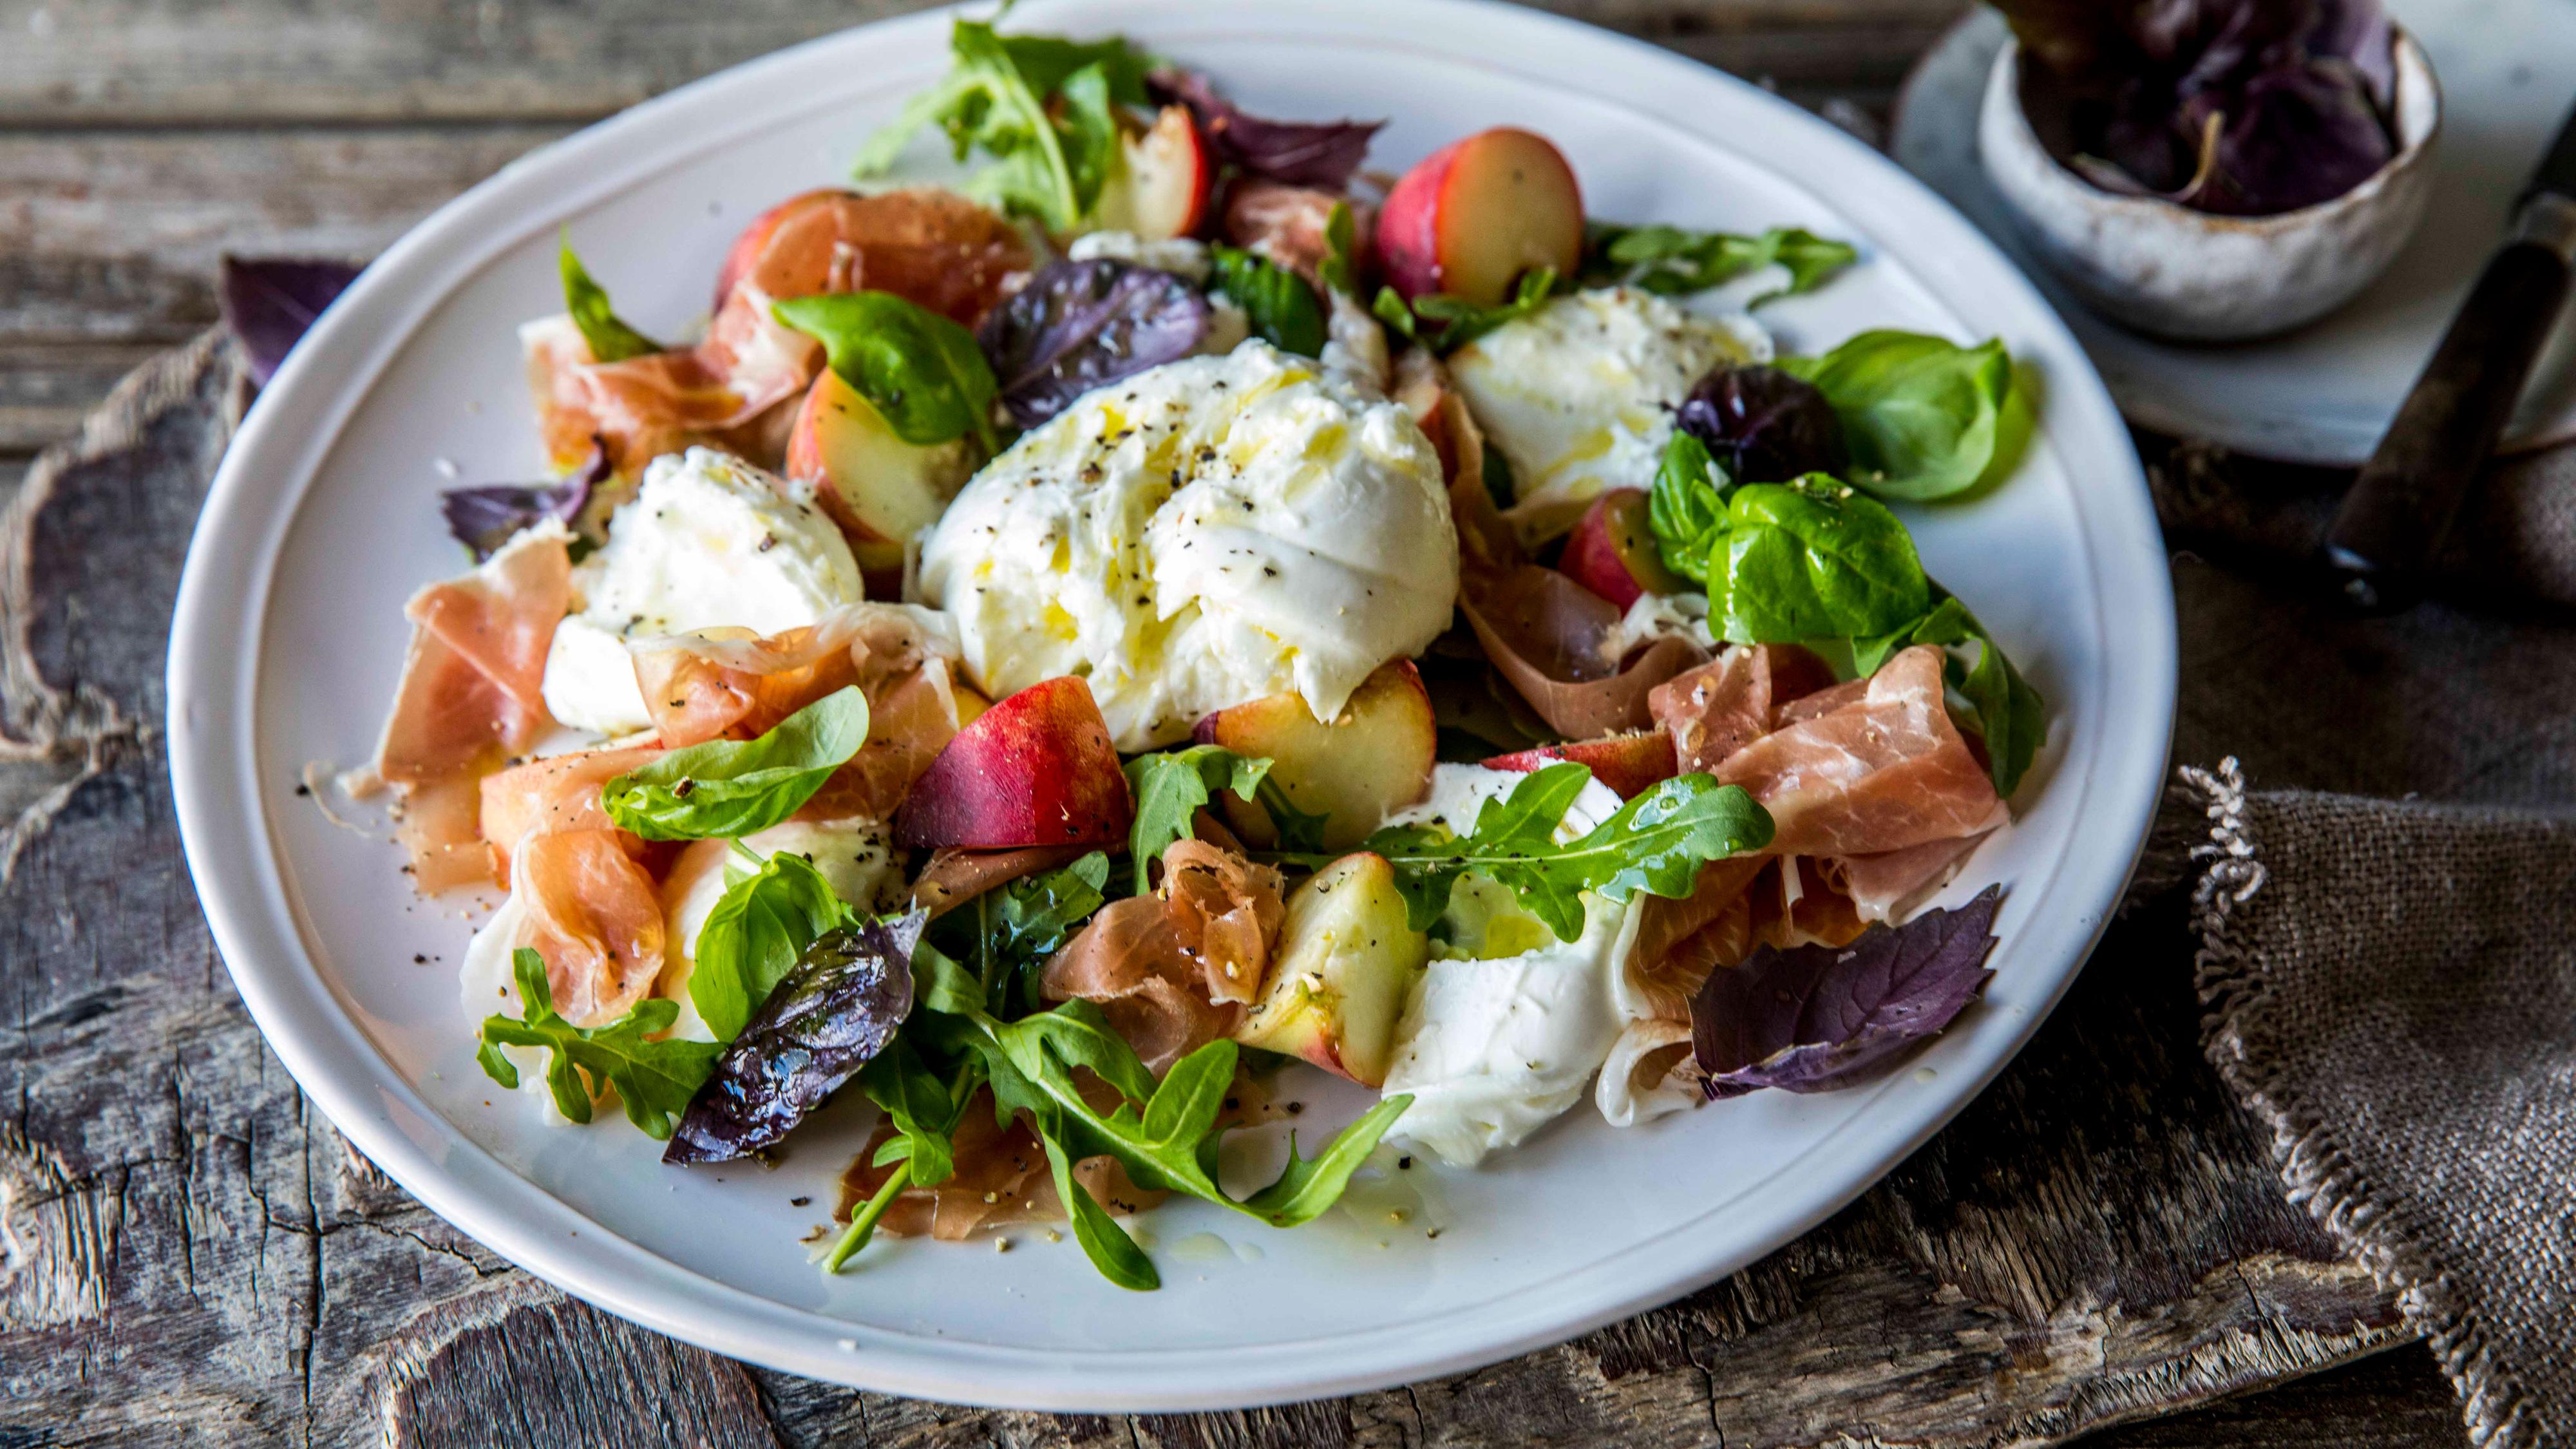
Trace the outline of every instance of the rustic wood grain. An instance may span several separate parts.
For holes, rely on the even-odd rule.
[[[695,0],[421,0],[379,8],[298,0],[239,0],[217,5],[151,0],[0,0],[0,126],[132,128],[548,119],[590,121],[718,68],[859,23],[920,8],[906,0],[731,0],[721,5]],[[1658,41],[1713,65],[1800,90],[1883,98],[1939,30],[1966,8],[1963,0],[1544,0],[1542,8]]]
[[[1402,1390],[1240,1414],[1063,1419],[912,1403],[742,1368],[609,1319],[531,1281],[411,1202],[314,1116],[248,1021],[208,942],[173,832],[158,733],[163,641],[179,560],[235,394],[223,352],[208,339],[146,367],[72,448],[39,461],[0,519],[0,668],[21,830],[0,894],[0,960],[11,1036],[0,1056],[0,1203],[0,1444],[381,1443],[1015,1444],[1488,1446],[2042,1443],[2225,1396],[2407,1340],[2394,1306],[2281,1197],[2262,1144],[2198,1055],[2184,944],[2170,904],[2124,921],[2032,1046],[1951,1127],[1843,1214],[1748,1271],[1665,1309],[1510,1364]]]

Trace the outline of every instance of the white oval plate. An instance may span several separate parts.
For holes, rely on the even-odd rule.
[[[2117,900],[2159,794],[2174,696],[2174,619],[2163,554],[2134,452],[2107,395],[2059,320],[1976,230],[1885,159],[1785,102],[1649,46],[1524,10],[1460,0],[1309,0],[1297,6],[1193,0],[1058,0],[1014,12],[1025,29],[1126,34],[1211,72],[1253,109],[1292,116],[1390,115],[1376,161],[1405,163],[1452,137],[1507,120],[1549,134],[1569,152],[1597,215],[1749,230],[1789,222],[1857,241],[1867,259],[1821,292],[1765,310],[1789,347],[1816,348],[1873,325],[2003,337],[2041,386],[2041,431],[2019,474],[1975,504],[1912,514],[1929,565],[1975,605],[2050,699],[2051,731],[2016,830],[1982,851],[1972,876],[2010,882],[1988,998],[1906,1069],[1863,1089],[1809,1097],[1767,1092],[1627,1132],[1607,1128],[1589,1105],[1479,1173],[1391,1172],[1317,1225],[1280,1233],[1190,1203],[1144,1219],[1169,1286],[1146,1297],[1107,1286],[1073,1244],[1017,1231],[1013,1249],[893,1242],[827,1282],[802,1248],[865,1121],[851,1113],[774,1169],[670,1170],[623,1120],[551,1129],[477,1072],[453,974],[473,913],[411,896],[391,845],[343,831],[294,791],[305,763],[366,758],[404,655],[406,594],[459,565],[433,507],[449,463],[468,481],[534,476],[540,460],[512,328],[559,305],[551,254],[561,225],[640,326],[669,334],[700,314],[728,240],[767,203],[838,177],[863,135],[944,70],[946,15],[916,16],[823,39],[688,86],[518,163],[442,210],[383,256],[307,338],[240,429],[203,514],[181,591],[170,666],[172,767],[187,850],[224,959],[277,1054],[354,1144],[430,1207],[515,1262],[607,1310],[716,1351],[802,1374],[933,1399],[1066,1410],[1196,1409],[1348,1393],[1489,1363],[1674,1298],[1773,1250],[1841,1206],[1927,1138],[2007,1062],[2067,986]],[[1352,1102],[1317,1086],[1305,1122],[1326,1126]]]

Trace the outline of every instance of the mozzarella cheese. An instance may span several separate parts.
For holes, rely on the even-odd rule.
[[[1136,752],[1179,741],[1206,712],[1293,690],[1320,720],[1335,716],[1359,682],[1386,660],[1418,653],[1448,626],[1457,588],[1456,546],[1438,457],[1409,414],[1257,340],[1224,355],[1173,362],[1094,391],[1020,440],[970,482],[923,545],[918,582],[926,600],[955,614],[971,679],[996,700],[1048,677],[1085,676],[1120,751]]]
[[[740,844],[764,859],[780,851],[805,857],[841,899],[872,913],[899,906],[905,885],[900,865],[894,860],[886,827],[875,820],[852,819],[817,823],[790,821],[743,838]],[[667,958],[655,992],[678,1002],[679,1013],[671,1034],[695,1040],[714,1040],[685,988],[694,968],[697,938],[726,890],[726,862],[740,859],[731,841],[701,840],[683,849],[662,886]]]
[[[831,609],[863,599],[860,570],[842,534],[815,503],[812,484],[784,481],[734,457],[701,447],[653,460],[636,495],[611,515],[608,542],[572,571],[579,607],[555,631],[542,686],[549,712],[561,723],[613,736],[646,728],[651,724],[626,647],[630,639],[732,625],[767,634],[814,623]]]
[[[1498,328],[1453,353],[1448,364],[1472,415],[1512,469],[1515,503],[1510,515],[1526,539],[1540,540],[1566,531],[1595,496],[1611,488],[1649,488],[1673,429],[1673,410],[1702,376],[1717,365],[1767,361],[1772,354],[1768,336],[1748,317],[1711,318],[1686,311],[1669,300],[1638,288],[1619,287],[1581,291],[1549,301],[1531,315]]]
[[[1471,875],[1457,882],[1434,955],[1408,1002],[1384,1093],[1411,1093],[1415,1100],[1390,1131],[1453,1165],[1472,1166],[1493,1150],[1513,1146],[1573,1105],[1620,1037],[1624,1021],[1617,1004],[1619,965],[1635,941],[1638,899],[1619,906],[1585,893],[1585,925],[1577,941],[1561,941],[1502,885]],[[1437,822],[1465,834],[1486,801],[1505,794],[1526,776],[1469,765],[1436,766],[1429,800],[1390,818],[1389,824]],[[1595,828],[1622,805],[1616,794],[1594,780],[1574,802],[1555,834],[1563,842]]]

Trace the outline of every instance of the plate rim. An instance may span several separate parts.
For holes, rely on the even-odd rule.
[[[448,246],[583,206],[725,136],[678,148],[659,144],[660,128],[734,90],[846,48],[855,55],[944,31],[955,5],[853,27],[713,73],[529,154],[440,208],[387,250],[288,360],[227,448],[192,540],[175,610],[168,669],[170,765],[182,842],[225,965],[266,1040],[328,1119],[427,1207],[522,1268],[607,1311],[722,1354],[854,1386],[948,1401],[1037,1409],[1107,1411],[1224,1408],[1362,1391],[1468,1369],[1560,1341],[1692,1291],[1787,1243],[1867,1190],[1963,1109],[2025,1046],[2092,952],[2144,843],[2170,752],[2177,646],[2171,592],[2142,469],[2099,374],[2047,301],[1951,203],[1885,156],[1784,100],[1670,51],[1563,17],[1482,0],[1406,0],[1407,11],[1444,17],[1462,59],[1503,51],[1551,54],[1553,82],[1598,98],[1617,75],[1655,72],[1670,88],[1707,87],[1761,107],[1872,180],[1880,196],[1921,202],[1950,234],[1905,251],[1919,269],[1935,254],[1972,267],[1980,282],[2018,295],[2025,328],[2049,358],[2049,411],[2089,443],[2116,477],[2083,476],[2077,533],[2093,551],[2096,586],[2115,562],[2152,605],[2120,674],[2144,693],[2139,713],[2104,712],[2104,740],[2083,778],[2078,817],[2135,843],[2090,871],[2071,955],[2043,999],[1986,1060],[1971,1063],[1894,1137],[1833,1129],[1802,1158],[1828,1186],[1762,1213],[1754,1247],[1707,1255],[1678,1271],[1629,1272],[1566,1303],[1527,1304],[1528,1286],[1489,1307],[1490,1330],[1439,1346],[1314,1368],[1249,1365],[1236,1350],[1125,1352],[1095,1358],[892,1334],[778,1303],[697,1273],[621,1238],[509,1169],[432,1111],[393,1071],[313,963],[298,934],[257,781],[257,681],[277,559],[315,473],[385,364],[447,296],[509,242]],[[1363,33],[1381,0],[1324,0],[1291,13],[1243,1],[1190,7],[1193,17],[1224,8],[1327,33]],[[1173,0],[1058,0],[1022,7],[1024,25],[1066,10],[1177,10]],[[443,265],[447,281],[408,301],[399,292],[411,271],[441,268],[439,248],[472,255]],[[1654,1243],[1649,1238],[1581,1271],[1596,1278]],[[2095,536],[2146,544],[2106,561]],[[794,109],[785,103],[757,117],[766,126]]]

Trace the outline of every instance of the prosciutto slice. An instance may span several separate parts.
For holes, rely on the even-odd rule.
[[[1875,854],[1825,858],[1817,863],[1825,878],[1852,901],[1861,921],[1893,923],[1902,907],[1950,880],[1985,837],[2009,822],[2009,811],[2000,801],[1990,816],[1976,829],[1961,837]]]
[[[1262,984],[1283,917],[1283,881],[1276,871],[1199,840],[1178,841],[1164,856],[1165,874],[1159,894],[1117,901],[1104,908],[1047,964],[1039,986],[1048,1000],[1086,999],[1100,1004],[1109,1021],[1157,1074],[1199,1046],[1231,1033]]]
[[[576,829],[537,834],[521,839],[514,854],[514,895],[526,906],[516,946],[533,947],[544,957],[555,1008],[577,1025],[600,1025],[620,1017],[650,991],[665,962],[665,925],[655,881],[612,829]]]
[[[963,724],[949,669],[961,651],[939,616],[897,605],[857,604],[840,608],[813,625],[762,638],[743,630],[712,630],[640,643],[633,648],[638,680],[660,740],[673,749],[715,738],[754,738],[807,705],[844,687],[858,686],[870,701],[868,742],[798,813],[798,819],[889,818],[911,785]]]
[[[567,534],[559,525],[530,530],[466,575],[419,590],[405,608],[415,627],[397,696],[378,748],[375,772],[403,796],[402,833],[419,890],[433,892],[489,878],[490,866],[476,834],[476,780],[528,749],[551,723],[539,689],[554,629],[571,604]]]
[[[529,836],[574,831],[611,832],[628,856],[650,865],[661,855],[652,844],[614,826],[602,806],[602,789],[609,780],[642,766],[663,752],[658,744],[571,753],[532,760],[480,780],[479,834],[490,854],[493,877],[506,886],[511,880],[511,855]]]
[[[568,318],[549,318],[522,329],[522,345],[545,439],[558,468],[571,468],[597,433],[621,476],[631,476],[653,457],[704,442],[772,466],[785,445],[787,413],[823,364],[821,345],[774,319],[774,301],[820,293],[866,289],[890,292],[970,326],[998,299],[1006,277],[1030,264],[1020,235],[998,215],[954,193],[924,188],[866,195],[834,190],[806,193],[773,210],[744,235],[728,260],[708,338],[696,347],[606,363],[597,362]]]
[[[1459,539],[1461,570],[1459,606],[1486,656],[1550,727],[1569,738],[1585,739],[1640,730],[1651,722],[1649,699],[1654,688],[1702,662],[1707,655],[1688,640],[1666,636],[1622,657],[1613,657],[1609,643],[1624,618],[1621,610],[1560,572],[1530,563],[1484,484],[1484,449],[1481,433],[1436,358],[1416,347],[1396,359],[1394,398],[1416,416],[1448,470],[1451,511]]]
[[[1790,704],[1834,685],[1833,668],[1813,652],[1792,643],[1732,647],[1719,659],[1682,674],[1653,689],[1648,700],[1654,720],[1672,736],[1680,769],[1685,772],[1707,771],[1780,725],[1782,712]]]
[[[1842,697],[1833,707],[1775,730],[1714,763],[1710,771],[1723,783],[1743,786],[1770,811],[1776,825],[1772,851],[1786,855],[1841,856],[1871,855],[1962,837],[1983,828],[1999,805],[1990,780],[1947,714],[1942,650],[1915,646],[1893,655],[1859,691],[1825,691]]]

